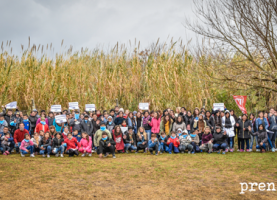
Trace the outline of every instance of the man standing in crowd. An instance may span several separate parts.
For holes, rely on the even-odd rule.
[[[31,113],[28,119],[29,119],[30,125],[30,134],[31,136],[35,133],[34,132],[36,126],[36,123],[38,119],[37,115],[37,111],[35,108]]]
[[[19,129],[17,129],[14,133],[14,140],[17,154],[19,151],[19,150],[21,143],[24,138],[24,136],[27,132],[28,135],[30,133],[25,129],[24,128],[24,123],[20,123],[19,125]]]

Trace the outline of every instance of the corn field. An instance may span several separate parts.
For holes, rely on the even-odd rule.
[[[0,58],[0,76],[1,106],[13,101],[17,101],[20,109],[31,110],[31,99],[34,99],[38,109],[44,109],[49,110],[51,105],[56,104],[61,104],[64,109],[68,108],[68,102],[73,102],[78,101],[81,109],[87,104],[94,103],[98,109],[109,109],[115,106],[115,100],[118,99],[119,105],[127,109],[136,110],[140,102],[150,102],[153,110],[160,109],[164,109],[168,107],[174,109],[179,106],[184,106],[189,109],[196,107],[202,107],[202,99],[207,98],[208,108],[211,108],[212,104],[221,100],[217,98],[223,92],[228,97],[224,100],[232,101],[232,105],[236,106],[230,96],[231,92],[223,90],[219,87],[215,89],[206,76],[207,72],[200,68],[200,62],[196,62],[182,41],[172,42],[169,44],[160,44],[158,40],[157,43],[152,45],[149,49],[141,50],[139,43],[125,47],[125,45],[117,45],[112,49],[107,52],[97,49],[90,51],[86,49],[79,52],[72,53],[72,47],[67,52],[56,54],[55,58],[50,58],[47,54],[43,52],[43,47],[34,45],[33,47],[26,50],[22,49],[23,53],[19,58],[3,48],[2,42],[2,52]],[[41,50],[41,56],[36,55]],[[8,42],[6,47],[10,48]],[[49,48],[47,44],[45,51]]]

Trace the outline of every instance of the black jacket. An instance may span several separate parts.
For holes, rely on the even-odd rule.
[[[123,138],[124,144],[127,144],[128,143],[129,145],[131,140],[131,139],[129,134],[127,130],[124,134],[125,136],[126,134],[126,139]],[[133,143],[131,143],[132,145],[136,145],[136,136],[133,132],[132,135]]]
[[[52,126],[54,121],[54,118],[47,117],[48,121],[48,125],[50,129],[50,126]]]
[[[68,125],[72,126],[72,132],[76,130],[81,131],[81,121],[83,120],[79,119],[76,121],[75,122],[75,118],[73,118],[70,120],[70,124]]]
[[[84,119],[81,123],[81,131],[84,132],[85,132],[90,136],[94,135],[93,134],[93,126],[92,122],[88,120],[86,124],[85,120]]]
[[[126,120],[127,123],[127,119],[125,119],[122,117],[117,117],[114,121],[115,125],[121,125],[124,119],[125,120]]]
[[[215,130],[215,126],[214,119],[211,115],[209,119],[208,119],[206,116],[204,120],[206,121],[207,126],[208,126],[212,129],[210,130]]]
[[[191,120],[189,124],[188,120],[189,122],[189,119],[187,115],[184,116],[184,121],[186,125],[190,124],[190,128],[192,133],[193,131],[194,118],[195,117],[191,116]]]
[[[226,140],[228,137],[227,133],[226,135],[224,135],[222,130],[220,133],[218,133],[215,131],[213,135],[213,143],[215,144],[219,144],[226,143]]]
[[[63,141],[64,143],[64,139],[63,138],[59,139],[59,140],[55,137],[52,142],[52,149],[57,148],[59,148],[62,144]]]
[[[102,138],[99,143],[99,148],[98,146],[99,150],[99,153],[102,154],[104,149],[107,148],[109,143],[112,145],[116,145],[116,144],[113,139],[108,137],[107,140],[104,141]]]
[[[92,119],[91,121],[93,125],[93,132],[92,130],[93,136],[96,132],[96,131],[100,129],[100,125],[98,125],[95,123],[97,122]]]
[[[245,139],[249,139],[251,138],[248,128],[249,126],[252,127],[251,122],[248,120],[247,120],[243,123],[242,119],[241,121],[240,119],[237,123],[239,124],[239,126],[238,128],[235,124],[235,128],[236,126],[239,130],[238,134],[238,138]],[[246,128],[245,129],[245,130],[242,129]]]
[[[46,147],[51,146],[52,141],[50,137],[46,140],[45,145],[43,141],[45,139],[43,138],[41,139],[39,145],[39,149],[42,145],[43,147],[44,148],[48,148]]]
[[[38,117],[36,116],[30,116],[32,115],[29,116],[30,128],[32,128],[32,129],[36,127],[36,123],[38,119]]]

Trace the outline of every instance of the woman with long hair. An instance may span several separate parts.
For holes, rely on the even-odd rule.
[[[137,137],[137,149],[136,153],[140,150],[144,150],[144,154],[145,153],[147,152],[146,148],[147,150],[148,144],[148,138],[147,133],[146,133],[144,128],[142,127],[141,126],[138,130]]]
[[[153,117],[151,121],[150,123],[149,121],[149,125],[153,128],[151,128],[151,133],[156,135],[157,136],[159,135],[160,131],[160,125],[161,119],[158,113],[156,112],[154,112]]]
[[[122,153],[124,151],[124,147],[123,134],[119,125],[115,126],[115,127],[113,131],[113,138],[116,144],[116,148],[117,152]]]
[[[249,116],[249,120],[251,123],[251,131],[252,133],[256,132],[255,122],[256,118],[254,114],[252,112]],[[254,139],[255,141],[256,146],[258,144],[257,140],[257,136],[252,136],[254,135],[250,134],[250,147],[249,152],[252,152],[253,145],[254,143]],[[259,149],[256,149],[256,151],[259,151]]]
[[[172,128],[173,121],[170,117],[169,115],[165,115],[163,118],[163,120],[161,120],[160,127],[160,134],[163,132],[165,132],[166,135],[169,136]]]

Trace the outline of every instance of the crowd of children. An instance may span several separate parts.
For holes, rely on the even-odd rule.
[[[3,107],[3,111],[0,115],[0,131],[1,145],[0,149],[3,155],[8,155],[13,152],[20,153],[22,157],[29,153],[31,158],[39,154],[48,158],[52,155],[63,157],[67,153],[69,157],[78,156],[80,152],[84,156],[92,156],[92,153],[97,153],[100,158],[107,157],[110,153],[114,159],[116,153],[142,152],[158,155],[164,153],[183,153],[187,152],[191,154],[202,152],[210,153],[215,152],[224,154],[236,150],[242,152],[251,152],[255,141],[256,145],[255,150],[263,153],[267,151],[275,152],[275,141],[277,134],[277,112],[272,108],[269,113],[259,112],[257,118],[251,113],[248,117],[245,113],[237,118],[233,110],[226,110],[222,111],[216,110],[211,112],[204,109],[195,108],[193,112],[183,107],[177,107],[175,113],[172,109],[167,109],[163,111],[133,111],[125,110],[116,106],[114,109],[101,111],[89,112],[71,111],[65,110],[61,113],[57,113],[49,112],[47,116],[45,109],[39,113],[35,110],[28,116],[17,109],[14,112]],[[56,122],[55,115],[66,114],[66,122],[60,123]],[[237,136],[237,147],[235,144],[235,136]]]

